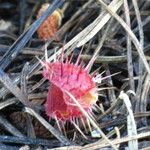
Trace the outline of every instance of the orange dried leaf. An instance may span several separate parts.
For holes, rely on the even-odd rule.
[[[56,33],[58,29],[61,24],[62,18],[62,11],[59,9],[55,10],[41,25],[38,29],[37,32],[39,38],[43,40],[47,40],[53,37],[55,37],[55,33]],[[46,10],[49,6],[49,5],[47,2],[45,5],[44,3],[38,13],[37,18],[39,18]]]

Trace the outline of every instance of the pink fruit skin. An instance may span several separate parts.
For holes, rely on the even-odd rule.
[[[65,121],[70,120],[73,118],[77,118],[82,117],[82,114],[77,106],[76,107],[72,100],[64,91],[65,90],[71,93],[81,105],[87,112],[91,110],[91,107],[93,103],[94,100],[95,103],[95,97],[93,100],[93,95],[91,93],[92,89],[96,89],[96,85],[89,73],[85,69],[80,66],[68,63],[63,63],[58,61],[56,62],[50,63],[46,62],[45,64],[45,68],[43,71],[43,76],[50,81],[51,85],[50,85],[49,89],[45,106],[45,110],[47,115],[51,118],[57,118],[58,120]]]

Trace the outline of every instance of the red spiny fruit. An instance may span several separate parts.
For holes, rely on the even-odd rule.
[[[38,29],[37,32],[38,36],[40,39],[47,40],[53,37],[55,37],[55,34],[61,24],[61,22],[63,14],[61,10],[59,9],[55,10],[41,25]],[[46,2],[45,5],[44,3],[38,13],[37,18],[39,18],[46,10],[49,6],[48,2],[47,4]]]
[[[49,89],[45,106],[46,114],[51,118],[57,119],[60,121],[67,121],[71,120],[75,118],[80,118],[84,116],[82,114],[78,107],[74,104],[73,100],[65,93],[65,89],[67,91],[74,96],[79,103],[84,109],[87,112],[91,112],[92,105],[96,103],[97,99],[98,96],[96,83],[94,82],[92,76],[87,72],[89,71],[81,66],[83,65],[72,64],[68,61],[64,62],[58,60],[55,62],[47,62],[43,63],[44,65],[43,76],[50,81],[51,85],[50,85]]]

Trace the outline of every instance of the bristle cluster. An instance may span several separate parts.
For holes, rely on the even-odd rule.
[[[62,11],[59,9],[58,9],[54,11],[53,14],[48,17],[41,25],[38,29],[37,32],[39,38],[43,40],[48,40],[53,37],[55,37],[55,33],[56,33],[58,29],[61,24],[62,16]],[[47,2],[45,5],[44,3],[38,13],[37,18],[39,18],[46,10],[49,6],[49,5]]]
[[[65,127],[65,123],[69,121],[81,134],[85,139],[86,137],[85,135],[81,130],[79,126],[80,122],[81,123],[85,129],[85,131],[87,131],[86,126],[87,125],[92,132],[91,127],[91,126],[89,122],[89,118],[85,117],[87,116],[91,116],[89,117],[95,120],[95,116],[92,110],[98,111],[99,107],[95,104],[98,99],[98,90],[97,83],[101,83],[101,75],[97,74],[98,70],[90,74],[90,69],[94,61],[93,60],[88,63],[87,66],[83,66],[83,63],[80,63],[80,56],[82,52],[82,48],[75,63],[71,63],[71,61],[73,57],[73,55],[69,58],[64,59],[64,48],[62,48],[62,54],[56,57],[54,62],[49,62],[47,53],[47,49],[46,48],[45,58],[45,62],[39,60],[41,63],[44,69],[43,70],[43,76],[50,81],[50,84],[45,105],[45,110],[48,117],[55,120],[59,130],[62,132],[62,129],[64,133],[66,136]]]
[[[97,98],[96,84],[93,82],[92,78],[86,70],[80,66],[77,66],[73,64],[68,63],[70,62],[65,63],[58,61],[57,62],[49,63],[45,63],[46,67],[44,68],[46,68],[43,72],[44,77],[49,80],[51,84],[49,88],[47,99],[45,106],[47,115],[51,118],[58,118],[58,120],[62,120],[62,121],[66,120],[70,120],[73,118],[77,118],[82,117],[82,114],[79,109],[73,102],[71,98],[64,92],[65,90],[69,92],[77,99],[80,104],[87,112],[91,111],[91,106],[96,102]]]

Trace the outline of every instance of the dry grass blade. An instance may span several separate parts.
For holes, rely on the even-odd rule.
[[[79,150],[94,150],[104,148],[110,146],[109,144],[105,142],[101,143],[98,142],[100,141],[96,142],[92,144],[87,145],[83,147],[75,146],[77,147],[72,146],[74,147],[71,146],[58,148],[52,149],[47,149],[50,150],[70,150],[74,149]],[[116,145],[118,144],[125,143],[131,140],[144,139],[142,138],[150,137],[150,132],[146,132],[148,133],[143,133],[139,134],[129,137],[123,137],[120,139],[118,139],[112,140],[112,143]]]
[[[32,107],[30,103],[29,102],[28,100],[27,102],[25,97],[18,86],[14,83],[13,82],[5,72],[3,72],[0,68],[0,80],[9,91],[13,94],[14,94],[15,97],[19,99],[18,100],[26,106],[28,106]]]
[[[92,66],[92,65],[96,59],[104,43],[104,41],[105,41],[109,30],[111,26],[112,21],[111,19],[107,27],[106,26],[106,30],[105,30],[101,39],[99,42],[97,47],[91,59],[86,67],[87,69],[88,67],[90,71]]]
[[[90,38],[92,38],[102,27],[107,23],[110,18],[110,15],[106,13],[103,12],[103,13],[98,16],[93,23],[88,26],[82,31],[78,34],[66,44],[64,45],[63,49],[65,50],[70,47],[70,46],[74,44],[79,47],[85,44],[87,41],[81,44],[80,45],[80,40],[81,42],[83,38],[84,39],[87,35],[87,34],[91,34],[92,31],[92,37],[91,35]],[[119,0],[113,0],[111,4],[110,5],[110,6],[115,5],[115,6],[114,10],[116,11],[121,6],[122,2],[118,2],[117,4],[115,3]],[[61,54],[61,50],[62,52],[61,48],[57,53],[56,51],[56,56]],[[95,32],[97,32],[95,33],[93,32],[93,28],[94,28],[97,27],[98,29],[97,31],[95,28]],[[53,60],[53,56],[49,58],[50,61]],[[103,17],[107,18],[106,20],[102,18],[105,18]],[[99,25],[99,26],[97,25],[98,23]],[[102,19],[102,23],[101,21]],[[93,34],[94,33],[94,35]]]
[[[124,62],[128,61],[127,60],[127,56],[97,56],[95,60],[95,63],[109,63],[107,64],[111,63]],[[85,61],[87,61],[92,60],[90,59],[94,56],[83,54],[85,55],[82,55],[79,57]]]
[[[0,142],[5,143],[10,143],[14,144],[15,143],[25,145],[25,144],[28,145],[26,144],[31,145],[37,145],[48,146],[53,147],[59,144],[58,143],[57,141],[53,141],[53,139],[50,143],[49,140],[37,139],[26,137],[21,137],[7,136],[0,135]],[[15,148],[11,149],[14,150],[14,149]]]
[[[28,99],[27,88],[27,76],[29,69],[29,63],[27,62],[24,66],[22,71],[21,78],[21,91],[22,93],[25,97],[25,99]]]
[[[13,82],[6,73],[1,70],[0,71],[0,81],[4,84],[6,88],[10,90],[15,96],[17,98],[23,103],[24,103],[24,97],[21,92],[21,91],[18,86],[14,83]]]
[[[149,94],[150,86],[149,82],[150,84],[150,79],[149,75],[146,75],[146,78],[145,78],[142,90],[142,92],[140,102],[139,106],[140,104],[140,112],[144,113],[145,112],[148,110],[146,109],[147,107],[147,102],[148,98],[147,98]],[[145,125],[147,122],[146,118],[143,117],[142,120],[142,121]]]
[[[23,137],[25,136],[10,123],[12,122],[10,122],[5,118],[2,116],[0,116],[0,125],[4,127],[8,132],[15,136],[19,137]]]
[[[150,137],[150,132],[145,132],[147,133],[142,133],[129,137],[122,137],[121,139],[117,139],[110,141],[114,144],[118,144],[125,143],[129,141],[140,139],[147,138],[145,137]],[[97,142],[92,144],[86,145],[86,146],[81,149],[83,150],[94,150],[110,146],[108,143],[105,142],[101,143]]]
[[[139,9],[138,4],[136,0],[132,0],[132,1],[134,8],[135,12],[138,25],[139,30],[139,34],[140,40],[141,49],[144,50],[144,36],[142,23]],[[138,85],[136,93],[137,99],[139,99],[142,91],[142,87],[141,89],[142,85],[142,80],[141,79],[143,75],[143,70],[144,72],[143,67],[143,66],[141,58],[139,60],[139,78]]]
[[[127,94],[125,94],[122,90],[119,96],[120,99],[123,99],[124,102],[129,114],[128,113],[127,120],[128,135],[129,137],[132,136],[137,135],[137,129],[134,117],[131,103]],[[135,150],[138,150],[138,141],[136,140],[132,140],[134,141],[129,141],[128,143],[129,149],[133,149],[132,148]]]
[[[114,129],[116,133],[117,137],[117,139],[120,139],[121,135],[120,137],[120,131],[118,127],[115,127]],[[117,147],[118,149],[120,146],[120,144],[118,144]]]
[[[103,118],[107,115],[111,113],[114,109],[121,105],[122,101],[120,98],[116,98],[118,99],[114,101],[109,109],[106,110],[103,114],[98,117],[98,121],[99,120]]]
[[[150,144],[148,140],[150,136],[149,128],[150,106],[149,108],[150,76],[150,55],[150,32],[149,28],[150,16],[149,17],[150,2],[146,1],[128,0],[92,0],[84,1],[78,0],[74,1],[58,0],[53,0],[39,1],[31,0],[13,1],[8,0],[4,1],[0,1],[0,112],[0,150],[4,144],[6,150],[12,145],[10,149],[27,149],[38,148],[52,150],[82,150],[117,149],[141,149],[145,147],[149,148]],[[54,23],[58,24],[58,20],[62,20],[60,26],[53,32],[53,27],[44,26],[45,30],[43,33],[54,32],[53,36],[49,39],[40,39],[37,30],[45,21],[48,26]],[[43,12],[41,17],[37,19],[39,12],[45,3],[49,3],[49,8]],[[128,96],[127,92],[118,97],[121,91],[132,91],[137,94]],[[53,18],[51,21],[47,18]],[[37,61],[36,57],[40,58]]]
[[[111,15],[107,13],[104,10],[95,20],[95,21],[86,28],[79,34],[81,34],[86,31],[85,35],[86,35],[83,39],[82,38],[80,42],[79,40],[78,47],[79,47],[83,45],[89,41],[90,39],[94,37],[94,35],[100,31],[104,25],[108,22],[111,17]],[[109,4],[109,8],[110,6],[115,13],[119,8],[120,8],[123,3],[123,1],[121,0],[114,0]]]
[[[128,67],[128,71],[130,84],[131,90],[135,91],[134,81],[133,74],[133,68],[132,57],[131,44],[131,40],[128,34],[127,35],[127,52],[128,62],[127,60]],[[129,10],[128,4],[127,0],[124,0],[124,4],[125,14],[126,21],[128,26],[131,28],[131,24]]]
[[[149,66],[147,62],[141,46],[138,40],[127,24],[125,23],[121,17],[120,17],[109,7],[101,0],[99,0],[99,1],[106,10],[119,22],[129,35],[137,50],[141,59],[142,59],[143,63],[144,64],[146,69],[150,76],[150,70]]]
[[[4,87],[0,89],[0,99],[1,99],[9,93],[9,90],[5,87]],[[18,76],[14,79],[12,79],[14,84],[18,84],[20,81],[20,77]]]
[[[17,99],[15,98],[9,98],[11,99],[7,99],[6,101],[0,103],[0,110],[3,109],[8,106],[13,104],[17,102]]]
[[[113,149],[117,150],[117,147],[113,144],[112,143],[103,132],[98,126],[95,122],[88,114],[82,107],[79,103],[74,97],[72,94],[65,90],[65,92],[73,101],[83,114],[86,118],[87,119],[89,120],[91,124],[100,134],[105,140],[106,142],[110,144]]]
[[[22,34],[21,35],[10,48],[4,55],[0,62],[0,66],[3,70],[4,69],[13,61],[11,60],[14,60],[18,54],[30,39],[34,33],[45,19],[57,8],[62,5],[64,1],[63,0],[59,1],[61,0],[58,0],[54,1],[53,5],[49,6],[49,7],[43,15],[31,25],[32,26],[28,29]]]
[[[62,147],[58,148],[48,149],[46,150],[81,150],[81,146],[69,146],[67,147]]]
[[[134,7],[137,20],[138,24],[139,31],[140,39],[140,44],[142,49],[143,49],[144,43],[144,37],[143,28],[142,24],[141,17],[139,9],[138,4],[136,0],[132,0],[133,5]]]
[[[72,26],[72,21],[76,19],[78,16],[79,18],[79,15],[85,11],[91,4],[94,0],[90,0],[86,2],[82,7],[82,8],[79,9],[70,19],[69,21],[68,19],[68,23],[67,21],[59,31],[58,34],[59,36],[63,36],[66,32],[68,28],[69,25],[69,27]]]

